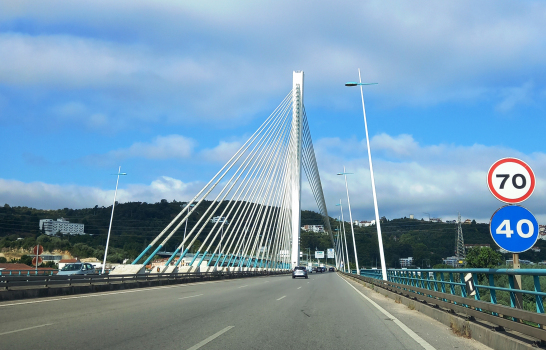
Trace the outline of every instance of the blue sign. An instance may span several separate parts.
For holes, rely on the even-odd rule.
[[[523,207],[515,205],[510,205],[499,208],[493,215],[490,222],[490,230],[493,240],[502,248],[513,253],[520,253],[532,248],[538,239],[539,231],[539,226],[537,220],[530,211]]]

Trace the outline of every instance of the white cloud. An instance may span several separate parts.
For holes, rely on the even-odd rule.
[[[395,218],[413,215],[422,218],[424,212],[443,218],[455,218],[459,210],[464,217],[487,222],[495,210],[503,205],[490,194],[486,184],[486,175],[489,168],[496,160],[509,156],[520,158],[527,162],[533,169],[537,177],[537,184],[533,196],[523,204],[536,215],[539,221],[546,222],[546,211],[541,204],[546,198],[546,154],[538,153],[527,155],[515,150],[498,147],[489,147],[478,144],[466,147],[453,145],[420,145],[409,135],[392,136],[384,134],[373,137],[371,145],[380,215]],[[338,210],[332,205],[341,199],[346,203],[345,185],[342,177],[334,175],[341,171],[345,165],[348,172],[355,173],[348,176],[348,180],[354,218],[362,220],[373,220],[374,213],[369,171],[365,143],[354,140],[340,140],[336,143],[330,139],[320,140],[315,142],[318,163],[325,195],[332,215],[337,216]],[[311,209],[317,208],[308,190],[304,197],[304,206]],[[332,143],[343,145],[355,145],[355,147],[331,147]]]
[[[87,208],[96,206],[111,206],[114,195],[114,190],[106,190],[88,186],[49,184],[41,182],[26,183],[14,180],[0,179],[0,197],[2,201],[1,205],[6,203],[12,206],[26,206],[44,209],[75,208]],[[161,176],[148,185],[134,184],[118,189],[117,201],[122,203],[136,201],[155,203],[163,199],[184,201],[189,200],[204,186],[199,182],[184,183],[180,180],[165,176]]]
[[[106,156],[110,158],[118,159],[131,158],[162,159],[167,159],[188,158],[192,155],[195,144],[195,140],[179,135],[170,135],[166,136],[157,136],[153,141],[148,143],[142,142],[137,142],[125,149],[121,149],[109,152]]]
[[[0,33],[0,81],[9,87],[41,88],[47,91],[81,91],[99,105],[89,109],[116,121],[120,119],[155,121],[162,116],[170,121],[211,122],[218,128],[217,120],[230,120],[228,127],[245,120],[268,104],[270,98],[281,95],[290,89],[290,71],[301,68],[307,72],[308,91],[314,92],[305,99],[315,104],[341,107],[348,97],[339,83],[356,76],[356,67],[362,67],[364,79],[381,83],[369,92],[389,105],[425,104],[493,97],[501,111],[522,100],[517,91],[504,91],[536,78],[530,89],[543,89],[546,84],[535,72],[544,68],[546,55],[543,18],[546,11],[545,3],[531,1],[515,6],[509,1],[477,3],[469,1],[450,3],[419,1],[409,4],[381,1],[307,4],[284,1],[260,3],[233,1],[219,5],[166,2],[77,2],[53,1],[56,5],[28,2],[24,5],[2,5],[0,21],[6,24],[21,20],[39,29],[40,36],[13,31]],[[115,118],[111,115],[120,104],[126,113]],[[138,104],[147,101],[145,112]],[[286,13],[287,4],[293,10]]]
[[[200,157],[205,160],[211,162],[225,163],[239,150],[242,145],[242,143],[238,141],[230,141],[232,142],[224,141],[220,141],[218,146],[211,149],[205,149],[200,152]]]

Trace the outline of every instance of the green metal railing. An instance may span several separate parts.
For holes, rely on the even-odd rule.
[[[546,282],[546,269],[391,269],[387,270],[387,281],[382,280],[381,270],[371,270],[363,269],[358,276],[355,269],[348,276],[370,283],[378,287],[415,299],[424,301],[467,316],[481,319],[498,325],[500,330],[508,328],[539,339],[542,343],[546,342],[546,334],[544,327],[546,320],[544,305]],[[475,295],[470,295],[464,278],[469,274],[474,286]],[[517,278],[521,278],[521,284],[518,289]]]

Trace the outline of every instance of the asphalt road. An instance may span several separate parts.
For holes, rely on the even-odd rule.
[[[453,335],[447,327],[365,288],[356,287],[335,273],[310,274],[309,279],[293,279],[289,276],[278,276],[219,281],[74,296],[0,303],[0,349],[192,349],[438,349],[489,349],[479,343]]]

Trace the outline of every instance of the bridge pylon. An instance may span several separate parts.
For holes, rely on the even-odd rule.
[[[300,238],[301,216],[301,188],[302,140],[302,124],[303,102],[303,95],[304,71],[293,71],[293,105],[291,129],[291,148],[290,153],[291,157],[291,186],[292,208],[291,206],[292,223],[291,227],[292,233],[291,267],[298,266],[300,261],[300,247],[299,242]]]

